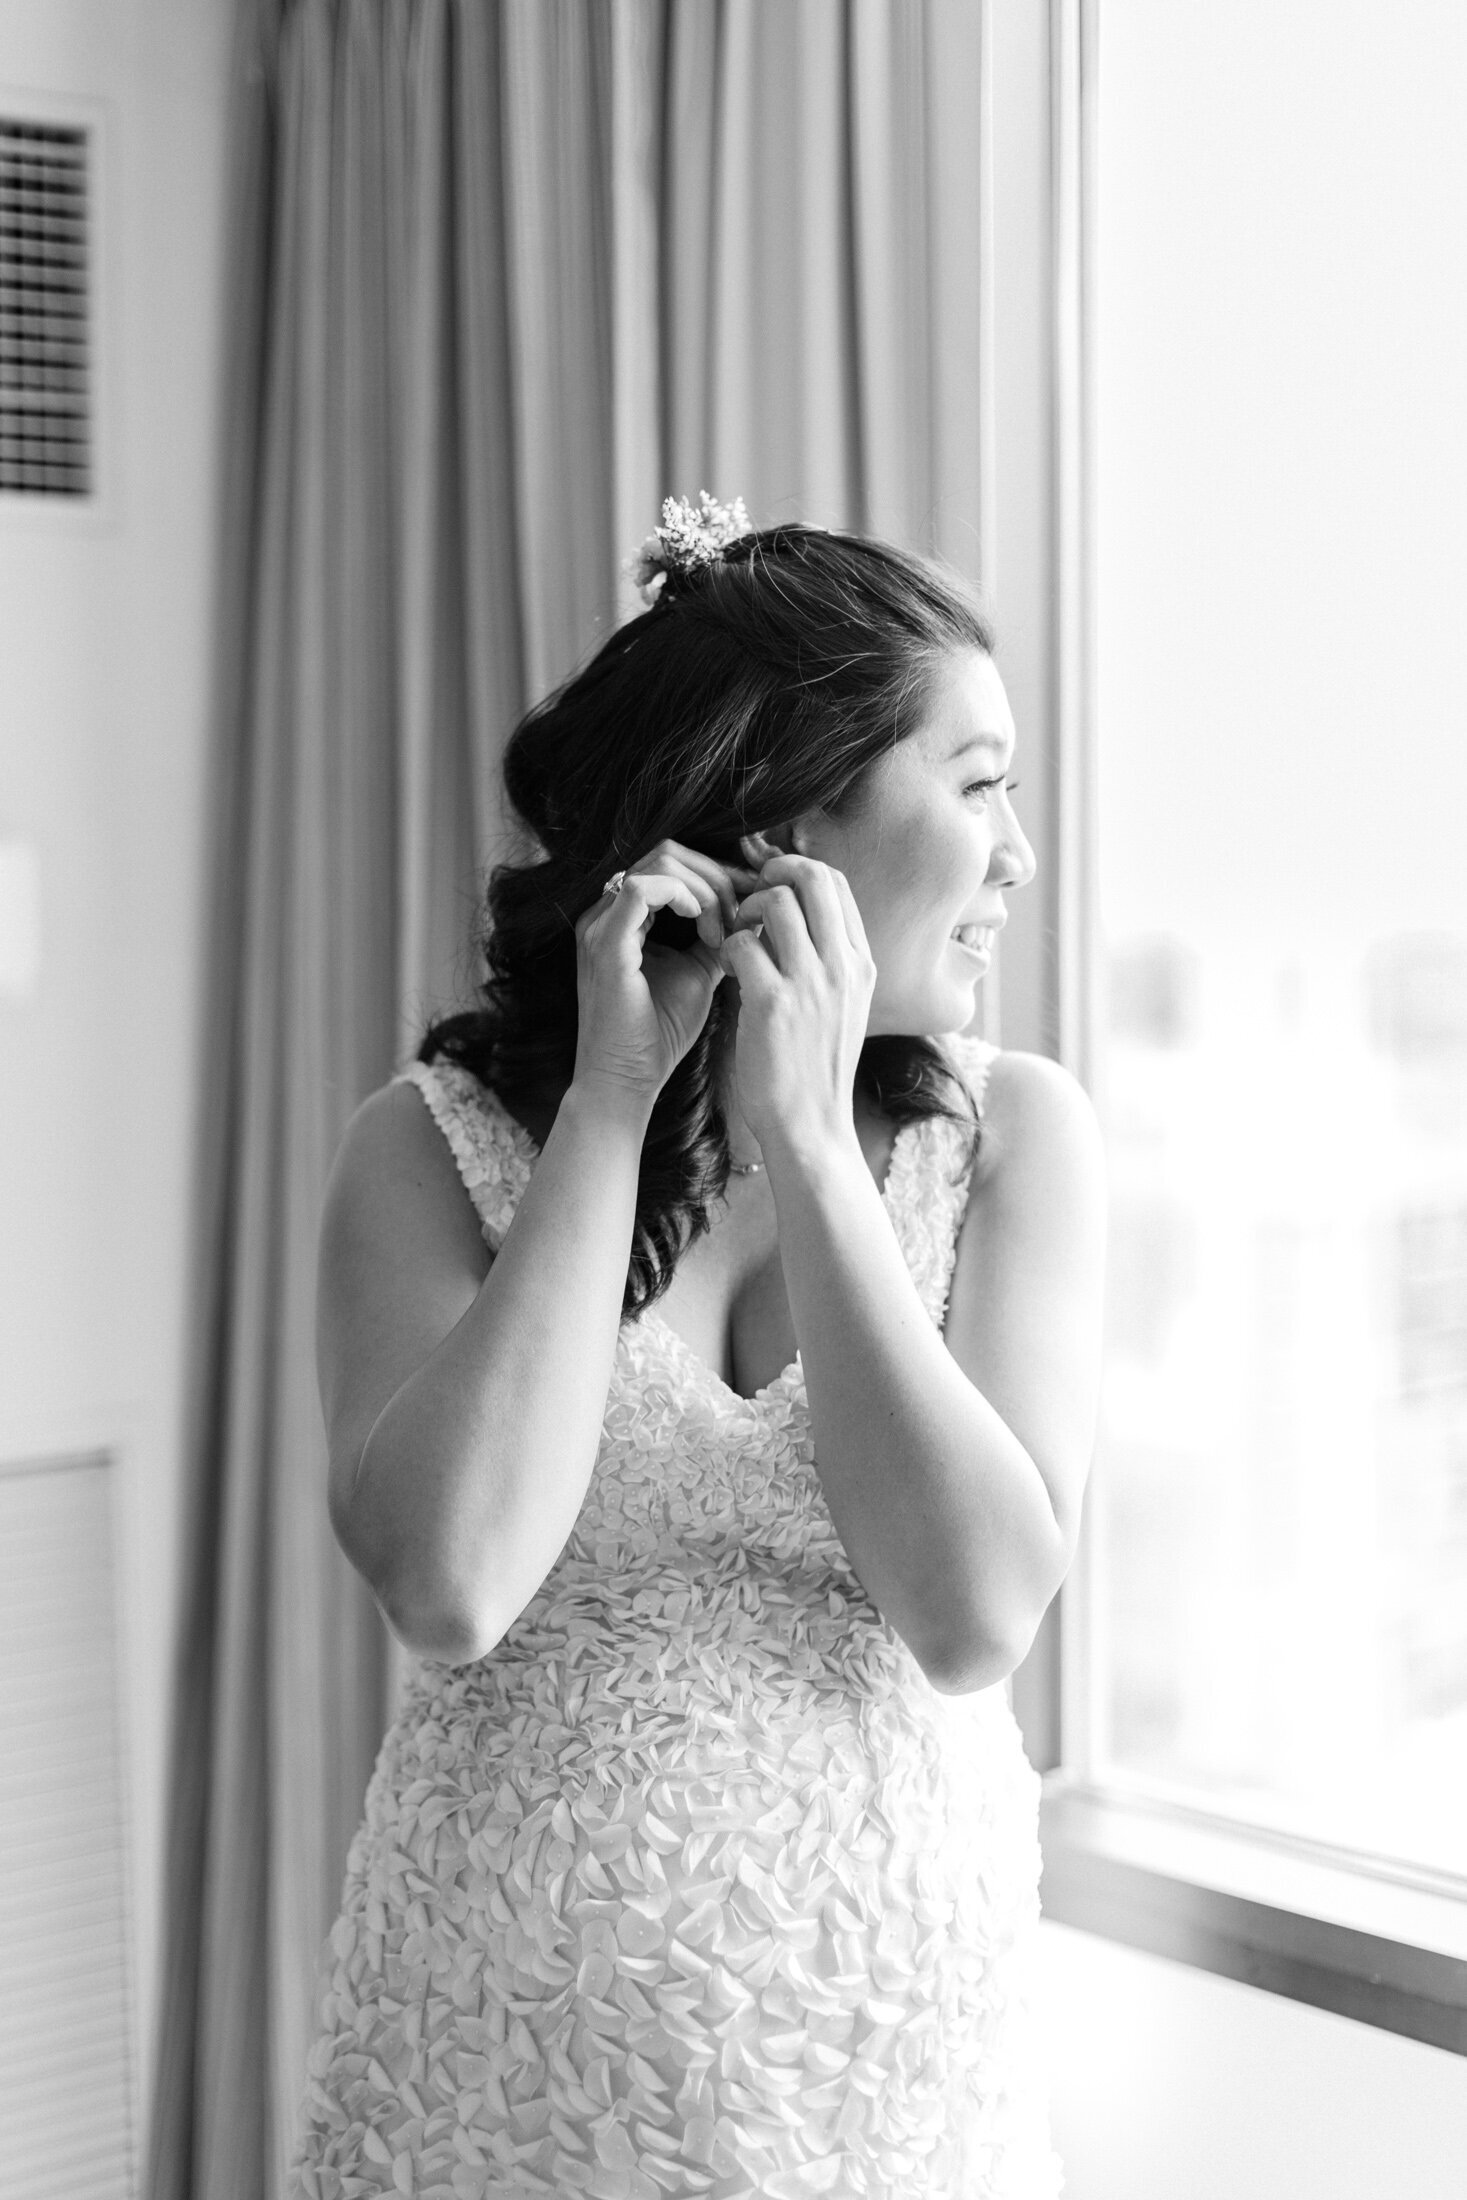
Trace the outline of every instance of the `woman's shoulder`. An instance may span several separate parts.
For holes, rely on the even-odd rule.
[[[456,1157],[412,1080],[393,1078],[362,1101],[348,1121],[333,1162],[323,1203],[320,1276],[328,1300],[348,1297],[360,1275],[449,1254],[465,1272],[484,1272],[484,1240],[475,1202]]]
[[[392,1082],[399,1089],[414,1086],[452,1154],[466,1185],[480,1206],[480,1187],[510,1181],[517,1191],[533,1166],[541,1144],[499,1095],[472,1067],[442,1056],[430,1062],[416,1061],[405,1066]]]
[[[984,1132],[977,1174],[988,1182],[1001,1170],[1007,1177],[1044,1176],[1058,1168],[1090,1175],[1103,1167],[1102,1137],[1094,1105],[1086,1088],[1068,1068],[1051,1058],[1027,1050],[986,1048]]]
[[[332,1193],[336,1201],[373,1208],[408,1200],[448,1217],[465,1214],[465,1195],[485,1232],[500,1232],[534,1158],[533,1143],[496,1095],[462,1064],[441,1058],[409,1063],[363,1101],[347,1125],[333,1168]]]

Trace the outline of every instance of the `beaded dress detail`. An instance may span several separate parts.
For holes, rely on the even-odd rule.
[[[1052,2200],[1063,2180],[1048,2138],[1043,2064],[1030,2001],[1038,1917],[1038,1784],[1002,1686],[944,1697],[868,1597],[845,1555],[821,1491],[799,1358],[749,1399],[727,1386],[652,1308],[621,1328],[597,1459],[577,1523],[544,1584],[488,1658],[461,1668],[417,1659],[376,1766],[324,1960],[320,2031],[310,2057],[290,2200],[503,2200],[588,2194],[592,2200]],[[969,1183],[963,1126],[930,1118],[898,1132],[882,1199],[927,1311],[941,1325]],[[501,1242],[537,1154],[531,1138],[469,1073],[441,1062],[408,1068],[451,1148],[492,1250]],[[979,1105],[994,1047],[945,1040]]]

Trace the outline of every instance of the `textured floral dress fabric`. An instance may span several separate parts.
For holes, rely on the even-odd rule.
[[[845,1554],[821,1491],[799,1359],[748,1399],[727,1386],[653,1309],[621,1329],[596,1465],[575,1527],[544,1584],[490,1656],[463,1668],[417,1660],[373,1775],[324,1963],[321,2027],[310,2060],[290,2200],[416,2195],[419,2200],[500,2200],[589,2194],[595,2200],[804,2200],[1051,2200],[1063,2181],[1048,2139],[1043,2062],[1030,2001],[1038,1914],[1038,1785],[1002,1686],[944,1697],[868,1597]],[[940,1325],[968,1188],[963,1127],[934,1118],[899,1131],[882,1198],[926,1308]],[[537,1154],[529,1136],[469,1073],[442,1063],[407,1070],[446,1136],[493,1250],[503,1237]],[[956,1038],[945,1042],[979,1103],[994,1048]]]

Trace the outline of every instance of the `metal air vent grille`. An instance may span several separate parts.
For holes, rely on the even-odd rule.
[[[85,497],[91,489],[88,166],[88,134],[86,129],[0,117],[0,492]]]
[[[115,1596],[114,1455],[84,1454],[0,1461],[0,2191],[10,2200],[135,2200],[134,2074],[125,1771]]]

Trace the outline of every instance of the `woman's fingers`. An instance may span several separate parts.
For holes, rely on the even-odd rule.
[[[641,944],[641,937],[659,909],[670,908],[679,914],[697,920],[703,915],[703,903],[688,881],[667,873],[627,871],[619,893],[603,895],[582,920],[613,945]]]
[[[756,882],[756,874],[742,866],[731,866],[670,840],[663,840],[627,868],[622,893],[633,881],[661,877],[679,880],[693,898],[693,907],[684,902],[656,903],[651,906],[671,906],[697,921],[700,940],[715,951],[736,920],[739,893]]]
[[[614,930],[619,933],[625,925],[633,925],[644,934],[658,910],[668,909],[697,923],[700,938],[715,948],[723,933],[716,893],[705,880],[669,863],[663,868],[627,869],[619,892],[614,896],[603,896],[602,905],[606,918],[621,917]]]
[[[780,852],[766,863],[760,877],[760,894],[781,889],[794,900],[802,914],[807,935],[824,961],[851,947],[865,950],[865,936],[848,884],[840,873],[816,859]]]
[[[596,903],[577,928],[592,920],[609,925],[611,938],[625,938],[634,930],[643,934],[658,908],[670,908],[696,922],[700,941],[716,954],[726,938],[764,928],[764,961],[788,972],[810,946],[826,962],[850,947],[869,955],[864,928],[850,885],[841,873],[814,858],[773,850],[758,869],[726,863],[666,839],[626,870],[620,893]],[[751,835],[745,847],[762,856],[773,844]]]
[[[781,974],[779,967],[761,937],[752,930],[738,929],[728,933],[719,951],[719,960],[723,971],[736,978],[742,998],[752,1001],[771,988]]]
[[[790,886],[778,883],[760,888],[740,903],[737,931],[740,936],[762,926],[764,945],[782,972],[791,974],[802,952],[808,955],[814,946],[800,899]]]
[[[717,859],[675,843],[665,843],[668,853],[692,875],[698,877],[713,890],[725,934],[732,929],[736,918],[739,895],[757,882],[757,873],[747,867],[726,865]],[[718,946],[716,938],[710,944]]]

